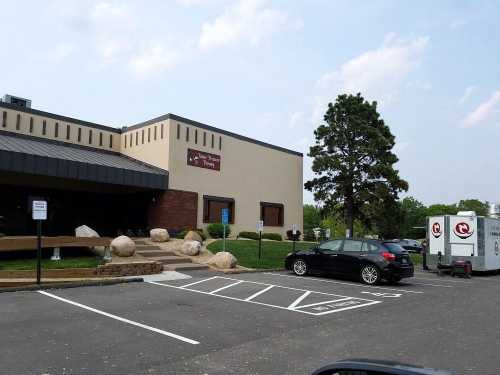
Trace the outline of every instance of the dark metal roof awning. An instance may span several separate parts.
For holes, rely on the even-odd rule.
[[[0,131],[0,171],[5,171],[65,178],[77,180],[163,190],[168,188],[168,171],[150,165],[115,152],[93,149],[88,147],[12,133]]]

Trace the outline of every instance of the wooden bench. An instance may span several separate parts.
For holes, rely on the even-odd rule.
[[[103,246],[105,247],[104,258],[106,260],[111,260],[110,249],[110,244],[112,239],[108,237],[84,237],[62,236],[42,236],[42,248],[54,248],[54,254],[52,259],[56,260],[60,259],[59,250],[62,247],[88,247]],[[38,247],[37,236],[7,236],[5,237],[0,237],[0,252],[5,252],[29,250],[37,250]]]

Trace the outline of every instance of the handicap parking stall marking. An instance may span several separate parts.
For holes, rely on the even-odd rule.
[[[361,288],[373,289],[378,290],[386,290],[394,292],[409,294],[424,294],[424,292],[419,290],[411,290],[399,288],[380,286],[376,286],[357,283],[325,279],[317,277],[311,276],[303,277],[305,276],[299,276],[269,272],[266,272],[263,274],[275,277],[279,277],[299,279],[304,281],[308,281],[328,283],[342,285],[351,286]],[[417,284],[412,283],[410,284],[405,284],[408,286],[415,285]]]
[[[149,284],[172,288],[180,290],[203,294],[236,301],[255,304],[309,315],[320,316],[345,310],[359,308],[382,303],[382,301],[371,299],[328,293],[254,281],[218,276],[203,279],[180,286],[150,281]],[[211,285],[211,289],[205,286]],[[220,283],[225,281],[225,285]]]

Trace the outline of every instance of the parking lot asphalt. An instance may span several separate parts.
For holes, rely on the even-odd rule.
[[[286,272],[266,272],[225,276],[215,272],[191,272],[191,279],[143,282],[110,286],[49,290],[45,292],[17,292],[0,294],[0,322],[2,337],[0,344],[0,374],[308,374],[317,368],[340,359],[356,357],[386,359],[451,370],[456,374],[498,374],[500,369],[499,342],[500,276],[478,276],[468,280],[420,272],[397,285],[366,286],[357,282],[326,277],[298,277]]]

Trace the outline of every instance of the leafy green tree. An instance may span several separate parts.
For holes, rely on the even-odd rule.
[[[458,211],[457,206],[452,204],[453,205],[439,204],[433,204],[428,207],[426,216],[430,216],[451,215],[455,215]]]
[[[411,238],[416,239],[425,237],[425,233],[426,217],[428,213],[426,208],[421,202],[416,199],[412,197],[405,197],[401,202],[401,207],[404,216],[401,225],[400,236],[403,238]]]
[[[322,218],[321,217],[321,213],[320,209],[313,205],[309,204],[305,204],[303,207],[303,225],[304,231],[309,230],[311,230],[320,226]]]
[[[389,128],[379,116],[376,102],[368,103],[359,93],[355,95],[338,95],[335,104],[329,103],[327,111],[324,117],[325,124],[319,126],[314,132],[316,141],[314,146],[310,148],[309,156],[313,158],[312,169],[316,176],[305,184],[306,189],[313,192],[316,201],[321,202],[326,209],[335,211],[343,214],[345,223],[352,237],[355,218],[366,220],[362,209],[364,205],[385,200],[397,200],[399,191],[405,191],[409,188],[407,182],[401,179],[394,165],[398,160],[392,149],[395,143],[394,138]]]
[[[460,200],[458,204],[457,205],[457,210],[460,211],[475,211],[477,216],[486,216],[488,213],[489,206],[488,202],[483,202],[479,200],[475,199],[467,199],[465,200]]]

